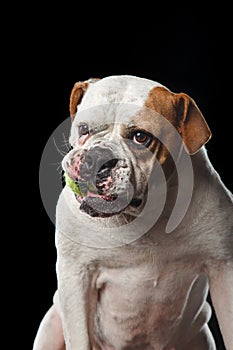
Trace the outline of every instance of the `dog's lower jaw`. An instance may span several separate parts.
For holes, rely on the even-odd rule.
[[[111,212],[110,207],[111,209],[111,202],[106,200],[102,198],[99,201],[98,197],[84,197],[86,198],[82,199],[80,206],[80,210],[92,217],[99,217],[103,218],[112,216],[116,214],[116,213]],[[103,210],[101,212],[101,209],[105,209]],[[93,206],[94,204],[95,208]],[[107,212],[104,211],[108,210],[107,211]],[[97,208],[98,206],[98,210]]]
[[[80,210],[84,212],[92,217],[106,218],[121,214],[126,210],[130,213],[130,208],[135,209],[139,208],[143,201],[139,198],[133,198],[129,204],[124,199],[117,201],[117,198],[111,197],[107,197],[89,196],[84,198],[76,197],[80,205]]]

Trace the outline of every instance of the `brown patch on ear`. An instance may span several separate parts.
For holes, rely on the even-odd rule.
[[[151,89],[144,104],[144,106],[150,110],[156,111],[160,115],[164,117],[177,129],[178,123],[176,116],[176,111],[173,104],[173,94],[170,90],[162,86],[158,86]],[[169,158],[169,153],[166,147],[162,143],[156,156],[160,164],[162,165],[166,164]],[[171,142],[168,134],[167,136],[167,143]],[[156,129],[155,132],[156,135]],[[152,116],[153,119],[153,114]]]
[[[71,92],[70,98],[70,102],[69,107],[71,119],[73,120],[75,115],[77,111],[77,107],[80,103],[84,94],[88,87],[89,83],[87,82],[76,82]]]
[[[209,140],[211,136],[211,132],[202,114],[193,99],[186,94],[182,93],[177,94],[172,92],[168,89],[164,87],[154,87],[150,92],[144,106],[157,112],[171,122],[181,135],[183,140],[186,147],[187,152],[191,155],[195,153]]]
[[[161,115],[165,116],[174,126],[175,120],[175,112],[173,108],[173,93],[170,92],[167,88],[158,86],[159,87],[155,87],[151,90],[150,91],[148,96],[145,102],[145,107],[147,108],[155,111]]]
[[[182,137],[185,144],[187,150],[190,155],[195,154],[204,144],[208,142],[212,135],[210,130],[201,112],[192,98],[187,95],[183,93],[178,94],[174,94],[174,102],[177,113],[177,117],[179,122],[178,130]]]
[[[86,91],[91,83],[95,83],[96,81],[101,80],[98,78],[93,78],[83,82],[76,82],[71,92],[70,99],[69,109],[72,122],[74,118],[77,111],[77,106],[80,104],[85,92],[87,92]]]

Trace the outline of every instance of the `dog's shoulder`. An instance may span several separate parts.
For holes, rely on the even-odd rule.
[[[195,156],[193,161],[194,167],[194,194],[189,217],[190,221],[190,228],[195,234],[195,239],[200,240],[205,247],[206,251],[209,251],[210,255],[222,259],[233,260],[233,196],[229,189],[225,185],[221,178],[220,174],[216,170],[211,162],[205,149],[204,149]]]

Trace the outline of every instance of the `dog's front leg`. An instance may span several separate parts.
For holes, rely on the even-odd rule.
[[[225,345],[227,350],[233,350],[233,337],[232,333],[233,329],[233,263],[221,263],[223,264],[213,265],[209,270],[210,288],[210,292],[214,307]]]
[[[65,342],[66,346],[66,350],[90,350],[91,348],[88,325],[89,323],[88,317],[90,317],[90,308],[89,299],[92,304],[95,297],[91,298],[91,278],[90,274],[85,266],[81,265],[75,260],[68,258],[61,261],[58,259],[57,267],[58,283],[58,294],[61,311],[61,316],[64,333]]]
[[[61,320],[55,306],[53,304],[48,311],[46,313],[41,322],[35,338],[33,346],[33,350],[65,350],[65,346]]]

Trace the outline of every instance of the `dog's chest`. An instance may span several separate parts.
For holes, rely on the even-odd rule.
[[[98,300],[94,323],[94,333],[99,344],[111,345],[115,348],[126,349],[128,345],[130,349],[135,347],[139,349],[155,349],[154,344],[165,345],[167,331],[169,330],[171,334],[178,326],[190,286],[194,277],[190,272],[183,270],[181,275],[177,273],[175,279],[173,267],[169,268],[162,273],[153,266],[144,265],[132,268],[110,269],[103,269],[100,273],[95,284],[98,290]]]

